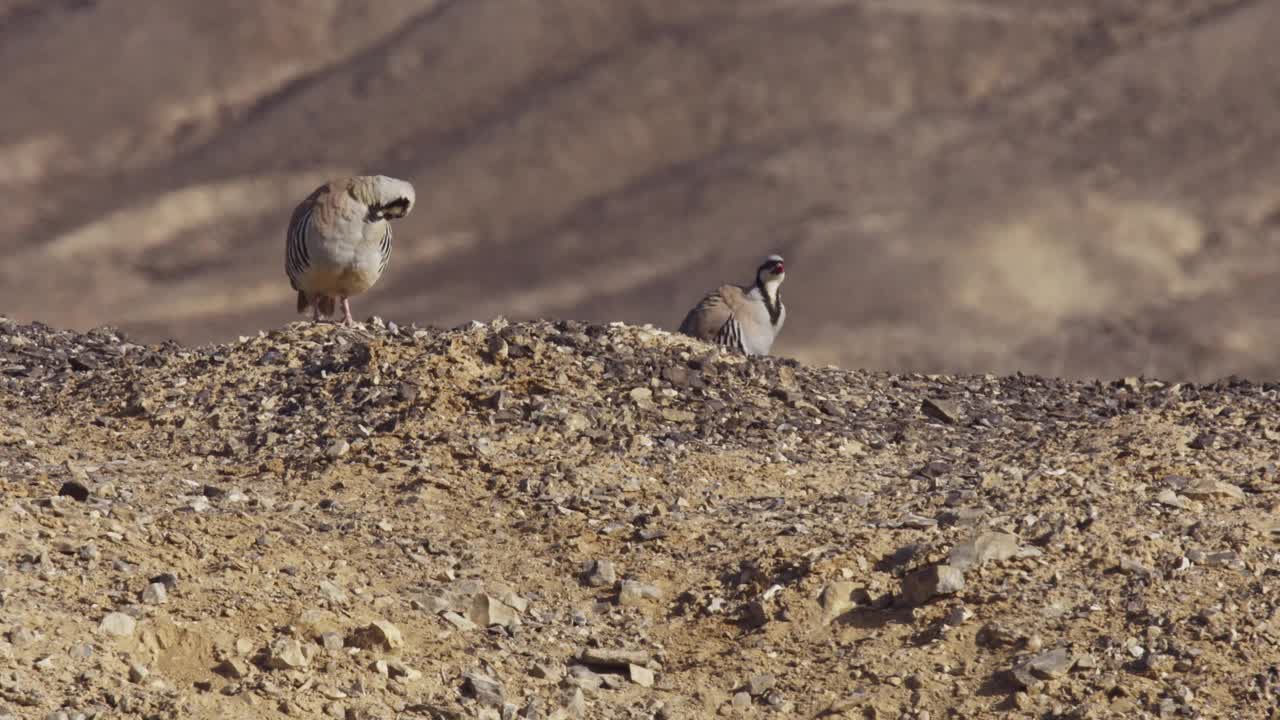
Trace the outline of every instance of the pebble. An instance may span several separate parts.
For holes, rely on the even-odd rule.
[[[304,645],[298,639],[284,637],[276,640],[269,646],[266,658],[266,666],[272,669],[283,670],[302,668],[309,665],[315,650],[314,645]]]
[[[581,651],[578,660],[584,664],[609,667],[624,668],[630,665],[648,665],[652,658],[651,654],[644,650],[634,650],[599,648],[591,648]]]
[[[909,575],[902,580],[901,601],[907,608],[921,605],[936,597],[960,592],[966,586],[962,570],[943,564],[930,566]]]
[[[534,664],[529,673],[532,677],[549,681],[550,682],[558,682],[564,674],[563,666],[556,664],[552,664],[539,662]]]
[[[228,678],[233,679],[243,679],[249,677],[252,671],[252,666],[246,661],[240,658],[228,658],[219,663],[215,668],[215,672]]]
[[[628,677],[634,683],[643,687],[649,688],[653,687],[655,680],[655,674],[651,669],[639,665],[631,664],[627,666]]]
[[[390,622],[383,620],[378,620],[356,630],[350,640],[352,646],[364,649],[385,652],[394,652],[404,648],[404,640],[400,630]]]
[[[1066,675],[1075,664],[1075,658],[1066,647],[1053,650],[1036,655],[1015,666],[1013,670],[1013,674],[1018,683],[1024,687],[1029,688],[1044,680],[1053,679]]]
[[[478,625],[466,617],[455,612],[451,611],[446,611],[441,614],[441,617],[451,624],[458,630],[465,632],[471,631],[477,629]]]
[[[601,688],[604,682],[603,677],[586,666],[580,665],[574,665],[569,667],[566,677],[566,682],[574,686],[593,691]]]
[[[586,584],[592,587],[599,587],[612,586],[617,580],[616,572],[613,563],[609,560],[603,559],[599,559],[591,562],[589,567],[585,575],[585,580]]]
[[[519,613],[516,609],[495,597],[485,594],[475,595],[467,618],[480,627],[497,626],[509,628],[521,625]]]
[[[81,483],[73,480],[70,480],[63,483],[58,492],[59,496],[69,497],[79,502],[87,502],[90,496],[90,489]]]
[[[338,605],[345,605],[350,602],[350,598],[347,593],[334,583],[328,580],[322,580],[319,585],[319,589],[322,597],[332,603]]]
[[[130,637],[135,633],[137,622],[132,616],[121,612],[107,613],[99,624],[99,632],[106,635],[116,637]]]
[[[753,696],[759,697],[764,695],[776,685],[776,677],[768,673],[759,673],[751,676],[748,681],[747,688],[748,692]]]
[[[472,696],[482,705],[494,708],[500,708],[505,704],[503,684],[485,674],[474,670],[463,673],[464,691]]]
[[[10,643],[16,647],[22,647],[38,640],[40,636],[37,632],[23,625],[15,625],[6,633],[6,637]]]
[[[971,539],[958,544],[951,550],[948,561],[951,566],[962,571],[991,562],[1001,562],[1021,556],[1022,549],[1018,537],[1009,533],[995,532],[980,533]]]
[[[413,682],[422,678],[422,673],[399,660],[396,659],[386,660],[386,666],[391,677],[403,680],[405,682]]]
[[[942,399],[926,398],[921,402],[921,411],[925,416],[939,421],[945,424],[956,424],[962,420],[958,405],[952,401]]]
[[[344,457],[350,450],[350,443],[345,439],[337,439],[329,444],[325,451],[325,455],[331,459],[338,459]]]
[[[823,609],[825,618],[827,622],[846,613],[854,608],[861,602],[866,602],[869,598],[864,585],[857,583],[845,581],[837,581],[827,585],[820,596],[819,601]]]
[[[146,604],[165,604],[168,600],[168,592],[166,586],[161,583],[151,583],[141,592],[141,601]]]
[[[663,595],[661,589],[653,585],[631,580],[624,580],[621,584],[618,597],[618,604],[624,606],[637,606],[645,604],[648,600],[660,600]]]

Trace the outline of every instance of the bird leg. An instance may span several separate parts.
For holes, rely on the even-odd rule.
[[[341,303],[343,310],[343,314],[342,325],[350,327],[355,325],[349,305],[349,300],[346,296],[341,298]]]
[[[313,322],[318,323],[321,321],[321,312],[320,308],[321,296],[315,296],[311,298]]]

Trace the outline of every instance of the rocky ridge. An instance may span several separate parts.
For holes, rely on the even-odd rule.
[[[793,361],[735,356],[653,328],[568,322],[476,323],[446,331],[371,321],[359,330],[297,324],[218,346],[137,345],[110,327],[81,334],[0,319],[0,717],[73,718],[115,717],[566,718],[823,717],[1265,717],[1276,702],[1280,609],[1276,589],[1276,386],[1233,378],[1202,386],[1138,378],[1086,383],[1032,377],[898,375],[801,366]]]

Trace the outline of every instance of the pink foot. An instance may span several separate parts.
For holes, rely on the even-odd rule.
[[[351,327],[355,325],[349,305],[349,299],[344,297],[341,302],[343,310],[343,318],[342,322],[344,326]]]

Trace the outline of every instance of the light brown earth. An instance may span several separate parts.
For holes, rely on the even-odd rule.
[[[384,172],[413,180],[421,205],[402,226],[389,276],[355,304],[357,314],[449,327],[469,319],[563,317],[674,326],[700,293],[725,281],[746,281],[760,254],[777,250],[788,256],[790,320],[776,351],[811,362],[907,371],[1032,371],[1055,376],[1276,377],[1280,137],[1280,5],[1266,0],[617,0],[362,0],[103,2],[91,0],[2,0],[0,6],[0,310],[16,318],[84,329],[109,322],[147,339],[225,340],[291,320],[292,298],[282,270],[283,229],[291,206],[331,173]]]
[[[897,718],[1276,718],[1280,597],[1277,592],[1277,385],[1240,381],[1194,386],[1133,379],[1100,385],[1030,377],[889,375],[805,367],[791,361],[720,355],[707,346],[656,330],[562,322],[480,326],[441,333],[402,327],[292,326],[218,346],[140,346],[107,329],[81,335],[0,319],[0,717],[9,718]],[[639,653],[622,672],[578,659],[603,650]],[[964,566],[958,548],[978,537],[987,562]],[[964,581],[943,594],[916,574],[956,575]],[[500,691],[475,693],[472,672],[501,683]],[[614,576],[590,572],[600,559],[613,563]]]

